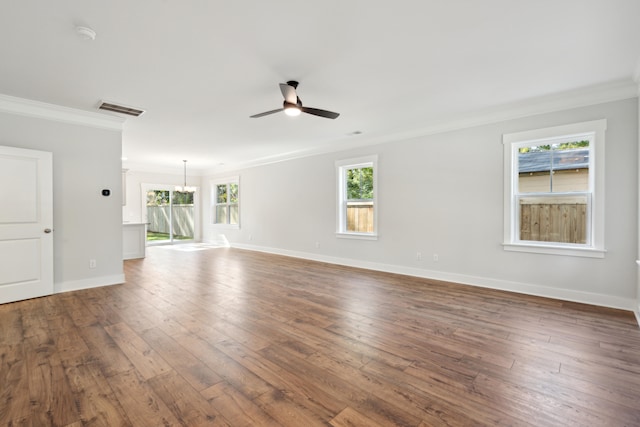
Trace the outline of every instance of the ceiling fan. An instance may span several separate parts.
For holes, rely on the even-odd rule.
[[[310,107],[304,107],[300,99],[297,95],[296,90],[298,83],[297,81],[289,81],[286,84],[282,82],[279,86],[284,98],[283,107],[278,109],[256,114],[249,117],[252,118],[257,118],[283,111],[290,116],[297,116],[302,112],[313,115],[333,119],[338,117],[339,113],[329,111]]]

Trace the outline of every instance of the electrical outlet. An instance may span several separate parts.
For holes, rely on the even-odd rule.
[[[318,248],[320,247],[320,244],[317,240],[315,243],[315,247]]]
[[[421,260],[422,258],[421,252],[417,252],[416,255],[416,260]]]
[[[89,262],[89,268],[93,269],[97,267],[97,263],[95,259],[90,259]]]
[[[439,258],[438,254],[433,254],[433,260],[434,262],[438,262]]]

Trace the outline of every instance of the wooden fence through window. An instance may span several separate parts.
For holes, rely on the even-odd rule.
[[[175,236],[194,237],[194,205],[179,205],[175,204],[173,207],[173,232]],[[164,233],[168,234],[170,231],[170,219],[169,211],[170,207],[166,205],[158,206],[147,206],[148,225],[147,230],[151,232]]]
[[[528,198],[520,200],[520,240],[585,244],[587,240],[587,205],[584,197],[566,197],[558,199]]]
[[[352,232],[366,232],[371,233],[375,230],[373,228],[374,220],[374,214],[373,203],[369,202],[349,202],[347,206],[347,231]]]
[[[583,244],[587,242],[587,205],[584,197],[564,197],[551,200],[544,198],[524,198],[520,200],[520,240]],[[350,203],[347,207],[347,231],[354,232],[373,232],[373,203]]]

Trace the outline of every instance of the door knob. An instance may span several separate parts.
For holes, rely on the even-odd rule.
[[[44,232],[47,233],[47,234],[52,232],[52,229],[48,228],[44,229]]]

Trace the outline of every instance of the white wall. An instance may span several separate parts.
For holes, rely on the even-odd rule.
[[[124,222],[146,222],[145,213],[141,188],[143,184],[153,184],[171,186],[171,187],[184,185],[184,174],[159,173],[140,171],[131,169],[126,172],[126,205],[122,207],[122,217]],[[201,177],[197,176],[187,175],[187,184],[188,186],[197,188],[195,198],[196,209],[195,210],[195,240],[201,240],[202,232],[201,209],[202,211],[201,182]]]
[[[250,168],[223,174],[240,176],[241,226],[239,230],[220,228],[211,224],[210,212],[205,208],[203,235],[205,241],[215,241],[222,233],[234,246],[415,275],[629,309],[634,309],[636,298],[636,265],[638,226],[638,102],[636,98],[535,116],[439,134]],[[503,155],[502,134],[598,119],[608,119],[606,139],[606,257],[602,259],[510,252],[504,251],[501,245],[503,233]],[[379,239],[375,241],[336,239],[336,184],[335,161],[370,154],[379,154]],[[210,206],[210,176],[202,180],[204,206]],[[416,260],[416,252],[422,252],[422,260]],[[432,255],[437,253],[439,260],[434,263]]]
[[[637,279],[636,302],[635,311],[636,319],[640,325],[640,197],[639,195],[638,218],[638,237],[637,241],[638,245],[637,252]],[[638,166],[638,178],[640,181],[640,97],[639,95],[638,102],[638,145],[639,149]],[[636,76],[635,80],[638,85],[638,94],[640,95],[640,64],[639,60],[636,72]],[[638,191],[640,191],[640,183],[639,185]]]
[[[8,113],[0,111],[0,145],[53,152],[53,198],[54,258],[54,287],[56,292],[123,282],[121,206],[121,131],[98,128]],[[89,269],[89,259],[95,259],[98,265],[95,269]],[[111,196],[105,197],[101,195],[101,189],[111,189]]]

